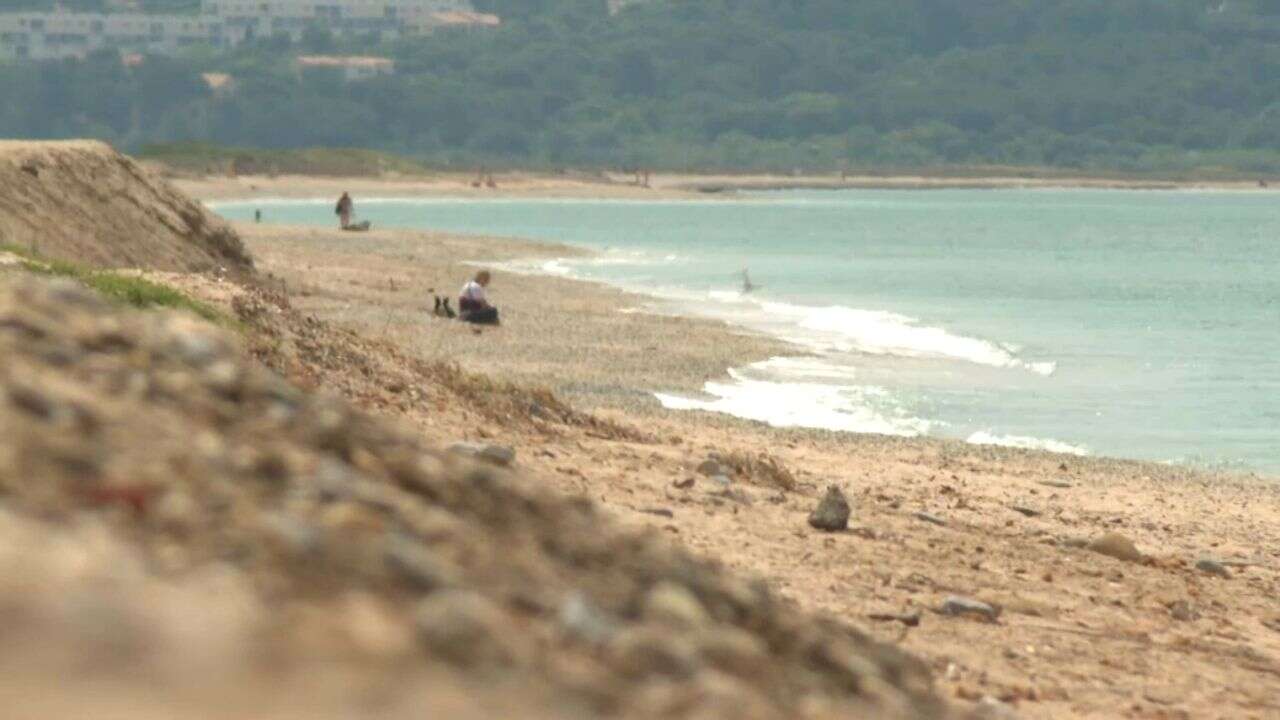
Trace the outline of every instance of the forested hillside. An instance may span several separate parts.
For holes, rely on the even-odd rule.
[[[1280,0],[651,0],[610,16],[604,0],[475,0],[477,8],[504,16],[501,29],[451,31],[385,45],[333,40],[317,27],[299,47],[269,39],[225,57],[202,51],[182,59],[158,59],[131,71],[105,60],[0,67],[0,134],[33,137],[92,135],[130,146],[187,139],[272,148],[324,145],[369,147],[405,153],[434,162],[790,170],[983,164],[1164,171],[1208,167],[1280,173]],[[384,54],[397,60],[397,75],[352,84],[325,73],[296,75],[290,59],[303,50]],[[206,71],[230,72],[238,81],[236,92],[214,98],[198,79]]]

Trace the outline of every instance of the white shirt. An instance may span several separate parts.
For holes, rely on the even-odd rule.
[[[463,288],[461,292],[461,297],[481,303],[487,303],[484,287],[474,280],[467,283]]]

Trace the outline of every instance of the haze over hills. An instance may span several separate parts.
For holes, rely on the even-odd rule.
[[[1280,5],[1262,0],[1064,0],[839,0],[647,2],[619,6],[602,0],[474,0],[475,10],[503,17],[500,27],[441,29],[428,36],[381,40],[357,35],[334,37],[317,25],[300,39],[262,38],[227,53],[197,48],[128,68],[109,58],[0,66],[0,90],[13,101],[0,108],[0,134],[21,137],[96,136],[134,150],[151,143],[197,140],[251,147],[357,146],[389,150],[436,163],[831,171],[850,168],[993,164],[1162,172],[1210,168],[1263,173],[1280,172]],[[392,61],[387,71],[355,79],[339,71],[299,70],[298,54],[382,56]],[[154,11],[189,9],[187,0],[143,2]],[[205,72],[227,75],[234,83],[214,88],[200,78]],[[68,5],[91,9],[104,3],[86,0]]]

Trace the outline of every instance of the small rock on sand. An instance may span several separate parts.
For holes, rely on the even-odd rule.
[[[915,518],[928,523],[940,526],[946,526],[948,521],[938,516],[925,512],[918,512],[914,514]]]
[[[514,462],[516,455],[515,450],[511,447],[493,444],[462,442],[458,442],[449,447],[450,452],[501,466],[509,466]]]
[[[1196,563],[1196,568],[1203,572],[1225,578],[1230,578],[1231,574],[1224,563],[1210,558],[1201,558]]]
[[[1122,534],[1111,532],[1089,543],[1088,548],[1095,552],[1127,562],[1141,563],[1145,560],[1146,556],[1138,550],[1132,540]]]
[[[995,623],[1000,615],[1000,609],[989,604],[968,598],[957,596],[950,596],[944,600],[938,611],[941,615],[956,616],[972,615],[991,623]]]
[[[835,485],[828,487],[827,493],[808,518],[809,525],[817,529],[828,532],[839,532],[847,529],[850,515],[850,507],[842,491]]]
[[[697,468],[697,472],[703,475],[711,477],[722,475],[727,475],[727,470],[719,461],[713,458],[709,458],[701,463]]]

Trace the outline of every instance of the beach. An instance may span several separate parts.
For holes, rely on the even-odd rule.
[[[298,310],[389,343],[425,360],[453,362],[504,383],[546,387],[572,405],[642,434],[627,437],[588,429],[556,436],[494,425],[464,406],[421,407],[377,401],[370,408],[409,423],[441,446],[457,440],[501,441],[516,448],[520,466],[538,483],[598,501],[622,523],[652,529],[704,557],[765,579],[791,602],[853,624],[881,639],[896,641],[931,665],[943,694],[967,702],[991,695],[1016,706],[1020,718],[1269,717],[1280,711],[1280,613],[1272,602],[1280,580],[1280,491],[1270,478],[1218,474],[1165,465],[968,445],[961,442],[773,428],[723,415],[663,410],[653,392],[697,393],[707,380],[724,379],[726,369],[786,352],[780,341],[717,322],[637,312],[646,299],[600,285],[544,276],[496,273],[491,295],[503,310],[504,326],[481,331],[429,316],[432,293],[449,296],[481,264],[533,257],[559,257],[582,251],[527,241],[388,230],[356,236],[324,229],[239,225],[260,272],[280,285]],[[815,533],[805,519],[829,486],[842,487],[853,507],[848,533]],[[727,485],[697,471],[711,457],[767,458],[786,472],[737,472]],[[981,601],[1001,610],[995,622],[934,612],[954,596]],[[204,296],[219,302],[217,289],[205,287]]]
[[[347,178],[287,175],[201,176],[173,176],[171,182],[186,193],[207,200],[249,200],[261,198],[337,198],[343,191],[366,197],[397,198],[445,197],[468,198],[686,199],[696,197],[711,197],[743,191],[792,190],[887,189],[924,190],[955,189],[1064,188],[1109,189],[1211,189],[1270,192],[1276,188],[1260,186],[1256,180],[1232,179],[1163,179],[1074,176],[965,175],[931,175],[917,174],[792,176],[658,173],[650,176],[648,186],[638,185],[634,175],[606,172],[557,174],[522,172],[495,174],[495,188],[475,184],[475,174],[443,173],[425,177],[397,176]]]

